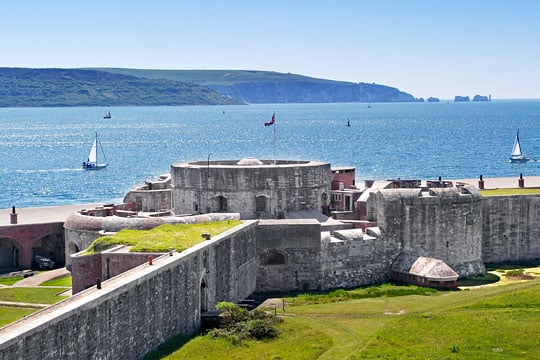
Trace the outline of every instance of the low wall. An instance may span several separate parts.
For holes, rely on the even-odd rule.
[[[156,258],[163,255],[162,253],[130,253],[125,246],[119,246],[101,253],[84,256],[82,252],[71,256],[72,267],[71,271],[72,275],[72,293],[75,294],[89,287],[96,285],[98,279],[102,282],[113,277],[121,274],[148,261],[149,256]],[[125,251],[117,252],[121,250]]]
[[[241,225],[174,256],[165,255],[155,260],[152,265],[144,264],[102,283],[102,289],[90,288],[59,303],[0,329],[0,359],[139,359],[170,337],[179,334],[194,334],[201,326],[201,311],[213,308],[218,301],[239,301],[254,292],[257,266],[255,235],[257,221],[247,221]]]
[[[483,218],[482,223],[482,257],[484,262],[491,263],[510,261],[529,260],[540,258],[540,195],[515,195],[513,196],[496,196],[484,197],[482,201]]]

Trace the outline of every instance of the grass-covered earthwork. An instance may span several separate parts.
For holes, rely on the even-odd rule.
[[[498,188],[500,189],[495,189],[479,190],[482,196],[493,196],[514,195],[538,194],[540,194],[540,188]]]
[[[167,351],[158,355],[148,355],[148,359],[344,359],[527,359],[540,358],[540,278],[527,281],[516,281],[502,286],[483,286],[460,291],[428,291],[416,294],[413,287],[399,287],[387,285],[349,291],[344,290],[314,295],[307,294],[284,299],[286,306],[269,309],[271,313],[276,312],[285,322],[276,325],[280,335],[274,339],[245,341],[235,344],[223,338],[216,338],[204,333],[190,339],[182,338],[175,349],[172,341],[166,345]],[[375,296],[364,298],[368,293]]]
[[[94,241],[86,251],[86,255],[100,252],[117,245],[125,245],[130,247],[130,252],[167,252],[171,246],[175,250],[180,252],[203,241],[202,233],[208,233],[213,237],[242,223],[238,220],[228,220],[215,222],[196,224],[164,224],[149,230],[122,230],[113,235],[100,237]]]

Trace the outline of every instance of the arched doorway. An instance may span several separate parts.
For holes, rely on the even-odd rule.
[[[328,196],[326,192],[323,192],[321,196],[321,211],[323,214],[328,215],[330,214],[330,212],[328,204]]]
[[[74,242],[70,242],[68,245],[68,253],[67,255],[69,256],[73,254],[78,253],[80,251],[78,247]]]
[[[63,267],[65,264],[65,260],[64,237],[60,234],[50,234],[36,241],[32,247],[32,260],[34,263],[36,255],[40,256],[45,257],[54,261],[56,267]]]
[[[256,197],[255,202],[256,212],[260,213],[262,212],[266,212],[268,211],[267,206],[267,197],[263,195]]]
[[[228,202],[226,197],[222,196],[217,196],[214,198],[213,205],[213,209],[218,212],[224,212],[228,211]]]
[[[16,241],[12,239],[5,238],[0,240],[0,269],[14,269],[19,268],[20,257],[21,251],[21,247]]]
[[[201,281],[200,290],[200,307],[201,313],[208,311],[208,288],[206,282],[207,281],[203,278]]]

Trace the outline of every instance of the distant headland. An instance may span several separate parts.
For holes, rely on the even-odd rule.
[[[215,105],[265,103],[327,103],[350,102],[409,102],[422,101],[410,94],[391,87],[374,83],[356,83],[313,78],[296,74],[265,71],[227,70],[151,70],[111,68],[61,69],[0,68],[0,107],[55,107],[78,106],[161,106],[188,105]]]

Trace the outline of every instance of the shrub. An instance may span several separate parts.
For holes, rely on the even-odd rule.
[[[256,320],[251,320],[247,322],[246,330],[250,338],[253,338],[259,340],[276,337],[279,333],[272,322],[261,319],[254,319]]]
[[[239,345],[243,340],[250,339],[259,340],[273,338],[279,335],[279,331],[275,328],[275,324],[282,321],[282,320],[269,314],[259,310],[248,311],[230,302],[221,302],[216,305],[216,309],[220,311],[221,317],[220,324],[216,328],[209,330],[209,336],[216,338],[224,338],[234,345]]]
[[[519,276],[524,274],[524,269],[516,269],[514,270],[508,270],[506,273],[507,276]]]
[[[216,305],[216,310],[218,310],[222,317],[222,322],[226,325],[233,324],[245,321],[249,318],[247,310],[238,306],[233,303],[229,302],[221,302]]]

